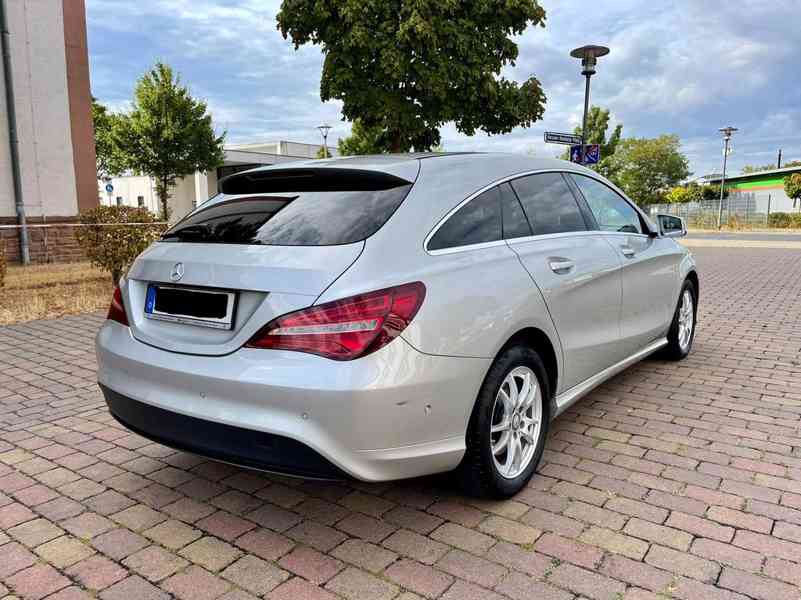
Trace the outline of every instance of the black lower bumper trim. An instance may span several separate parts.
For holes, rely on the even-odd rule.
[[[99,384],[113,417],[131,431],[164,445],[213,459],[250,468],[302,477],[320,479],[347,479],[348,475],[317,452],[299,441],[287,437],[218,423],[169,411],[131,399]]]

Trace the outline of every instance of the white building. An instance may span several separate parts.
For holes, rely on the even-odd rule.
[[[171,221],[176,221],[189,212],[196,206],[217,193],[217,182],[222,178],[241,171],[261,166],[314,158],[321,149],[321,145],[286,141],[277,141],[252,144],[226,146],[224,150],[224,164],[213,171],[203,173],[199,172],[179,180],[171,191],[169,203],[171,211]],[[159,214],[160,208],[155,189],[155,181],[146,176],[128,175],[113,178],[109,181],[98,181],[101,200],[104,205],[124,205],[145,207],[155,214]],[[109,193],[106,187],[109,183],[113,189]]]
[[[17,133],[18,171],[20,175],[22,202],[28,219],[36,223],[43,216],[52,222],[61,217],[73,218],[80,210],[97,206],[95,157],[92,126],[84,0],[0,0],[9,32],[10,74],[0,66],[0,223],[16,221],[14,178],[15,167],[10,144],[10,132],[13,119]],[[6,98],[8,90],[13,90],[14,111],[10,113]]]

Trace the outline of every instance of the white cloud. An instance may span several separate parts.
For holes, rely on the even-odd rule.
[[[720,4],[696,0],[643,3],[639,0],[608,0],[558,4],[553,0],[542,0],[548,14],[545,28],[531,28],[518,38],[520,55],[515,65],[505,69],[504,75],[521,82],[533,74],[541,81],[548,98],[544,119],[529,130],[518,129],[507,135],[489,137],[480,133],[468,139],[449,124],[441,131],[447,150],[500,150],[553,156],[562,148],[542,144],[544,130],[570,131],[581,119],[583,85],[578,62],[568,56],[569,49],[589,42],[610,45],[612,53],[602,59],[592,83],[592,102],[611,109],[614,121],[624,123],[624,135],[651,136],[669,132],[679,135],[696,174],[717,169],[721,155],[718,128],[729,123],[739,127],[732,163],[735,170],[750,162],[765,162],[782,146],[788,158],[801,153],[801,89],[798,85],[797,55],[801,40],[793,14],[799,0],[738,0]],[[125,107],[137,78],[158,58],[173,65],[196,94],[207,99],[218,127],[227,130],[230,141],[246,142],[279,138],[318,141],[317,124],[326,121],[334,126],[329,140],[348,134],[350,126],[340,121],[340,103],[319,101],[319,81],[322,58],[317,46],[295,50],[276,28],[275,18],[280,0],[87,0],[93,93],[112,107]]]

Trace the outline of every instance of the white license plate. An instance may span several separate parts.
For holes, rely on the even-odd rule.
[[[152,319],[218,329],[230,330],[233,326],[236,304],[236,293],[227,291],[155,284],[148,284],[145,305],[145,317]]]

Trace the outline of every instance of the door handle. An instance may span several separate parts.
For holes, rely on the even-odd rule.
[[[625,245],[621,246],[621,252],[622,252],[624,256],[629,257],[629,258],[635,256],[635,250],[629,246],[628,245]]]
[[[575,265],[574,261],[567,259],[554,259],[549,261],[549,265],[552,271],[556,273],[560,273],[568,271],[572,269]]]

